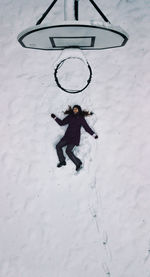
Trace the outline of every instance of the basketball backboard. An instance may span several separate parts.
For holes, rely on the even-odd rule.
[[[111,48],[120,47],[125,45],[128,39],[127,33],[120,28],[108,23],[104,24],[96,23],[92,21],[65,21],[54,25],[43,24],[34,26],[27,29],[22,32],[18,35],[18,40],[23,47],[27,48],[45,50],[62,50],[69,47],[74,48],[74,47],[78,48],[82,50],[98,50]]]

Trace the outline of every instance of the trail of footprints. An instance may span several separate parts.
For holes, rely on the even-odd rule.
[[[90,213],[93,218],[95,222],[96,228],[98,233],[99,239],[101,243],[100,244],[103,248],[105,259],[107,258],[108,262],[111,262],[112,258],[111,250],[110,250],[108,237],[107,233],[104,229],[103,218],[103,209],[102,205],[101,196],[99,192],[97,191],[96,182],[97,184],[96,175],[96,168],[93,172],[89,172],[89,176],[91,176],[91,179],[89,183],[89,193],[90,197],[88,206],[89,208]],[[102,267],[103,271],[106,276],[112,276],[108,265],[106,260],[102,262]],[[96,157],[97,148],[96,144],[93,150],[90,146],[90,152],[93,152],[94,150],[94,154],[90,153],[91,160],[93,163],[92,159],[92,155]],[[101,211],[101,219],[99,219],[99,211]]]
[[[108,240],[108,236],[106,232],[106,231],[101,231],[101,229],[99,226],[98,218],[97,217],[97,212],[94,208],[89,206],[89,209],[92,216],[94,218],[97,230],[98,233],[103,246],[106,253],[106,255],[108,258],[110,262],[112,259],[111,251],[110,250]],[[105,274],[111,276],[109,268],[106,262],[103,262],[102,265],[103,270]],[[101,233],[101,232],[102,232],[102,236]]]
[[[112,256],[111,251],[109,245],[109,241],[107,232],[104,230],[103,221],[102,223],[103,218],[102,211],[102,207],[99,193],[97,192],[96,185],[96,178],[94,178],[94,179],[89,188],[90,188],[90,193],[93,198],[93,192],[95,196],[95,198],[89,205],[89,210],[91,215],[94,219],[100,242],[103,247],[103,250],[108,261],[109,263],[112,259]],[[111,273],[108,265],[106,261],[102,262],[102,268],[106,276],[111,276]],[[99,218],[99,210],[101,210],[101,221]]]

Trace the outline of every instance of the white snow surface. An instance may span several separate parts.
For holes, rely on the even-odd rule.
[[[1,0],[0,19],[1,25],[0,45],[1,49],[0,70],[0,92],[1,96],[0,107],[0,170],[0,277],[97,277],[101,276],[124,277],[150,277],[150,171],[149,167],[150,161],[150,52],[149,48],[150,42],[150,0],[120,0],[96,1],[114,25],[119,25],[129,33],[130,38],[125,47],[102,51],[85,51],[84,55],[92,67],[93,75],[92,81],[86,90],[78,94],[68,94],[58,88],[53,77],[55,64],[61,53],[26,49],[21,47],[16,38],[22,30],[35,24],[50,3],[48,0],[43,1],[23,0],[19,1]],[[63,111],[70,105],[79,104],[83,108],[94,112],[93,116],[87,118],[87,122],[98,135],[100,139],[95,139],[83,130],[80,146],[75,148],[75,153],[83,162],[83,168],[77,175],[73,164],[67,157],[67,166],[62,168],[56,167],[58,161],[55,149],[55,145],[63,135],[66,127],[60,127],[49,115],[54,112],[60,118],[64,117]],[[86,0],[81,0],[80,16],[84,19],[90,18],[96,20],[100,17]],[[51,13],[46,17],[45,22],[63,19],[63,1],[58,1]],[[68,83],[68,73],[66,79]]]

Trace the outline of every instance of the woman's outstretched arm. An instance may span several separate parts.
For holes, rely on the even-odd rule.
[[[53,114],[51,114],[51,117],[54,118],[57,123],[61,126],[65,125],[69,123],[69,118],[70,116],[69,115],[62,120],[57,117]]]
[[[83,120],[82,125],[86,132],[88,132],[88,133],[96,138],[98,138],[98,137],[95,133],[89,126],[84,117]]]

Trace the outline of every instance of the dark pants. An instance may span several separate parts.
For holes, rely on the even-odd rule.
[[[57,154],[60,162],[64,162],[65,160],[65,159],[62,148],[65,146],[67,146],[66,151],[66,153],[68,156],[76,166],[80,164],[81,162],[81,160],[76,157],[73,152],[74,151],[72,151],[75,145],[71,144],[68,144],[65,140],[61,140],[56,146]]]

